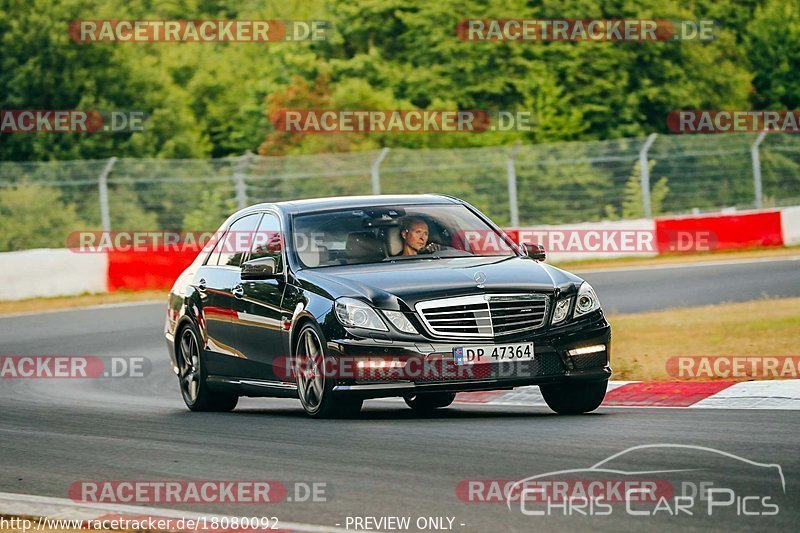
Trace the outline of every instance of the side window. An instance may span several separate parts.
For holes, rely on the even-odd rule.
[[[255,237],[253,241],[253,247],[249,259],[250,260],[266,257],[273,257],[276,261],[276,271],[279,272],[283,270],[282,257],[283,240],[279,217],[269,213],[265,213],[262,219]]]
[[[243,217],[234,222],[222,240],[217,263],[218,266],[232,266],[239,267],[242,261],[242,257],[247,253],[250,245],[253,241],[253,237],[257,229],[261,214],[257,213]]]
[[[226,232],[223,232],[223,236],[216,243],[212,252],[208,257],[204,265],[213,266],[218,264],[219,257],[222,249],[225,238]]]

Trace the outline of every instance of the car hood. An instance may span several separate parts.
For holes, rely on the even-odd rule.
[[[297,274],[300,280],[323,288],[333,297],[343,296],[362,297],[383,308],[398,308],[398,298],[412,309],[418,301],[469,294],[492,292],[534,291],[552,293],[556,287],[582,281],[577,277],[554,267],[521,257],[469,257],[465,258],[453,258],[410,260],[373,264],[341,266],[302,270]]]

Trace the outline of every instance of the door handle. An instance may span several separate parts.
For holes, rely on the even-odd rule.
[[[206,280],[203,278],[201,278],[198,283],[198,289],[201,293],[206,291]]]
[[[244,296],[244,290],[241,284],[237,284],[233,289],[233,295],[237,298],[243,298]]]

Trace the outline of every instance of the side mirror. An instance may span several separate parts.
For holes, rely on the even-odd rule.
[[[270,279],[276,275],[277,266],[275,257],[262,257],[245,262],[242,266],[241,271],[241,278],[244,280]]]
[[[546,257],[545,250],[543,246],[539,244],[523,243],[522,248],[527,257],[539,261],[545,261]]]

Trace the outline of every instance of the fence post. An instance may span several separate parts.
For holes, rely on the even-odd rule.
[[[371,172],[372,194],[375,195],[381,195],[380,172],[380,167],[382,163],[389,151],[389,147],[384,147],[379,153],[376,159],[373,163],[371,167]]]
[[[511,149],[507,162],[508,196],[509,194],[510,225],[515,228],[519,226],[518,200],[517,193],[517,185],[515,165],[515,158],[521,146],[521,142],[519,140]]]
[[[246,177],[246,172],[253,154],[249,149],[240,159],[240,161],[234,173],[234,178],[236,197],[236,201],[238,209],[242,209],[248,206],[248,202],[245,179]]]
[[[767,131],[761,131],[751,147],[751,154],[753,173],[754,186],[755,208],[760,210],[763,206],[762,191],[762,180],[759,147],[766,135]]]
[[[650,191],[650,182],[648,160],[648,152],[657,137],[657,133],[652,133],[647,138],[639,153],[639,158],[641,182],[642,199],[643,205],[643,213],[645,218],[650,218],[652,215]]]
[[[107,160],[106,164],[100,174],[98,180],[101,220],[101,224],[103,231],[107,232],[111,231],[110,215],[108,193],[108,185],[107,180],[110,173],[117,160],[117,157],[112,157]]]

